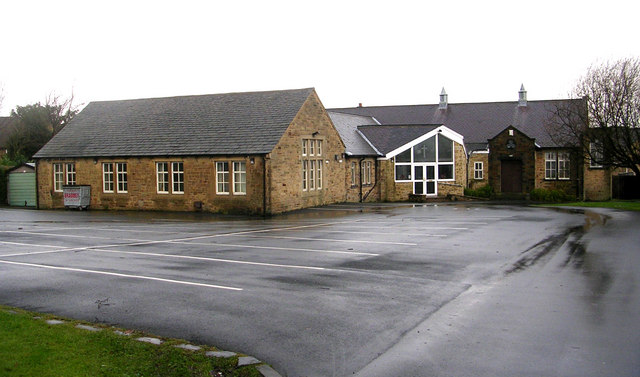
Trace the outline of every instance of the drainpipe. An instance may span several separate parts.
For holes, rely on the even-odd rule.
[[[363,200],[363,192],[362,187],[363,189],[363,174],[362,163],[365,159],[366,158],[361,158],[359,161],[360,180],[359,191],[359,202],[362,202]]]
[[[37,158],[35,161],[35,172],[36,198],[36,209],[39,209],[39,191],[38,186],[39,188],[38,175],[38,169],[39,161]]]
[[[267,162],[266,155],[263,155],[263,216],[266,217],[267,211],[266,207],[267,203],[267,171],[266,164]]]

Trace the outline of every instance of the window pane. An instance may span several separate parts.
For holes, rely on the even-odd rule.
[[[423,166],[415,166],[414,169],[414,180],[423,180],[423,176],[424,168]]]
[[[302,139],[302,155],[305,156],[307,155],[307,139]]]
[[[418,181],[414,182],[414,194],[420,195],[424,193],[423,190],[424,182],[422,181]]]
[[[316,154],[317,156],[321,156],[322,154],[322,140],[317,140],[316,149]]]
[[[63,180],[64,178],[63,165],[58,163],[57,164],[53,164],[54,174],[53,179],[54,177],[54,191],[58,191],[58,192],[62,191]]]
[[[103,191],[107,193],[110,193],[114,191],[114,183],[113,168],[113,164],[111,163],[103,163]]]
[[[126,193],[128,190],[128,180],[127,167],[127,163],[117,163],[117,191],[121,193]]]
[[[169,181],[168,162],[156,162],[157,180],[157,193],[168,193],[169,189]]]
[[[315,160],[311,160],[310,162],[309,160],[310,165],[309,170],[309,189],[311,190],[315,189],[315,165],[316,161]]]
[[[172,162],[172,193],[184,193],[184,177],[183,162]]]
[[[66,184],[69,185],[75,185],[76,183],[76,177],[75,164],[73,163],[67,163],[66,166]]]
[[[351,185],[354,186],[356,185],[356,164],[357,163],[353,162],[351,164]]]
[[[451,140],[440,134],[438,136],[438,162],[453,162],[453,144],[452,140]]]
[[[395,168],[395,176],[397,181],[411,180],[411,165],[396,165]]]
[[[216,187],[217,193],[225,194],[229,193],[229,167],[228,162],[216,162],[216,168],[217,188]]]
[[[322,189],[322,172],[323,164],[322,160],[318,160],[317,163],[316,181],[317,181],[316,187],[318,190]],[[318,151],[319,153],[319,148]]]
[[[558,178],[561,179],[570,179],[570,157],[569,153],[565,152],[560,152],[558,155]]]
[[[411,162],[411,148],[410,148],[405,151],[401,153],[396,156],[396,162]]]
[[[305,192],[307,190],[308,174],[308,160],[303,160],[302,169],[302,188]]]
[[[545,155],[545,179],[556,179],[556,165],[557,167],[556,158],[556,152],[546,152]]]
[[[233,162],[234,180],[234,193],[239,194],[246,194],[246,162]]]
[[[483,162],[475,162],[474,165],[474,179],[483,179]]]
[[[426,169],[426,178],[427,180],[431,180],[435,179],[435,167],[433,166],[427,166]]]
[[[444,165],[440,164],[439,166],[438,164],[438,179],[444,180],[449,179],[453,179],[453,165],[448,164],[444,164]]]
[[[413,147],[414,155],[414,162],[435,162],[435,155],[436,157],[435,148],[435,137],[432,137]]]

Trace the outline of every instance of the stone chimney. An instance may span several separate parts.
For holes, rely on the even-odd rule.
[[[527,93],[525,89],[523,84],[521,84],[521,87],[518,93],[519,93],[519,97],[518,104],[519,107],[527,107]]]
[[[439,107],[437,107],[441,110],[446,110],[448,105],[448,96],[444,88],[443,86],[440,96]]]

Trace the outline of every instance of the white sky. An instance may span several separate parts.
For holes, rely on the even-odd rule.
[[[591,64],[625,57],[640,56],[639,2],[635,0],[533,1],[405,1],[399,0],[251,1],[135,1],[4,0],[0,5],[0,85],[5,93],[0,115],[8,115],[15,106],[44,101],[49,92],[68,97],[73,89],[77,103],[104,100],[314,87],[326,107],[370,106],[377,105],[436,103],[444,85],[451,103],[517,100],[517,92],[523,82],[530,100],[564,98]]]

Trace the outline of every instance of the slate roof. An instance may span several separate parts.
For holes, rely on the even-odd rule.
[[[432,131],[440,125],[376,125],[374,126],[361,126],[358,128],[362,133],[381,153],[386,154]]]
[[[314,92],[313,88],[291,90],[234,93],[112,101],[91,102],[61,131],[33,157],[37,158],[66,157],[112,157],[145,156],[266,154],[272,151],[306,100]]]
[[[363,116],[339,113],[337,112],[327,112],[345,145],[347,155],[356,156],[377,156],[378,154],[364,138],[360,134],[358,131],[358,126],[371,125],[375,125],[379,124],[370,116]]]
[[[542,101],[528,101],[526,107],[518,107],[518,101],[504,102],[472,103],[448,104],[447,110],[440,110],[438,104],[424,105],[384,106],[327,109],[331,111],[357,115],[372,116],[383,125],[441,124],[464,136],[466,144],[486,144],[488,139],[492,138],[509,126],[513,126],[532,138],[536,139],[537,144],[543,147],[551,147],[556,146],[548,134],[545,126],[550,120],[553,112],[557,106],[565,106],[571,101],[581,100],[544,100]]]

